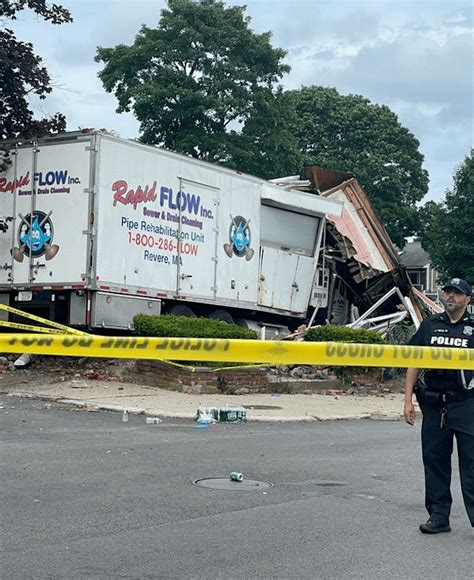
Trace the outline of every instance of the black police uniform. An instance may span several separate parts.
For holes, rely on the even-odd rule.
[[[451,477],[451,460],[454,436],[456,436],[459,460],[459,466],[463,499],[472,526],[474,527],[474,379],[472,371],[440,370],[426,370],[423,377],[424,385],[418,384],[414,389],[423,414],[422,431],[422,446],[425,475],[425,504],[431,520],[448,525],[452,501],[450,489]],[[459,321],[452,323],[446,313],[439,314],[423,321],[410,343],[417,346],[474,348],[474,319],[466,311]]]

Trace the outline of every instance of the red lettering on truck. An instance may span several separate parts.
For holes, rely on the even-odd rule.
[[[16,179],[8,182],[6,178],[0,178],[0,192],[12,192],[19,187],[25,186],[29,184],[29,171],[27,174]]]
[[[114,193],[113,202],[113,206],[115,206],[119,203],[126,205],[132,205],[135,210],[140,203],[152,202],[156,200],[156,181],[154,181],[152,186],[146,185],[143,189],[141,185],[139,185],[134,189],[129,189],[127,181],[123,180],[117,180],[112,185],[112,190]]]

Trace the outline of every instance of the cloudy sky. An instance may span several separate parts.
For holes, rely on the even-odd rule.
[[[281,83],[287,88],[294,89],[306,85],[334,86],[341,94],[361,94],[373,102],[389,106],[418,139],[430,177],[430,190],[426,199],[440,200],[452,185],[452,176],[456,167],[471,150],[473,129],[473,14],[472,3],[466,0],[327,0],[229,0],[226,4],[245,4],[254,30],[258,32],[273,31],[272,44],[288,51],[287,62],[293,68]],[[58,27],[47,23],[24,11],[13,26],[19,39],[32,42],[37,53],[42,56],[57,89],[36,108],[38,116],[60,111],[66,114],[69,130],[85,127],[114,129],[124,138],[138,137],[138,125],[132,114],[115,114],[116,99],[105,92],[96,76],[101,66],[93,62],[97,46],[110,47],[120,43],[131,44],[142,24],[152,27],[157,26],[164,0],[55,0],[72,11],[74,23]]]

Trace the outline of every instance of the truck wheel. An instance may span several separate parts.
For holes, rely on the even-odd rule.
[[[181,304],[176,304],[178,305],[174,305],[169,311],[169,315],[170,314],[178,316],[194,317],[195,315],[191,308],[188,306]]]
[[[228,312],[224,310],[219,309],[214,311],[209,314],[209,318],[219,320],[228,324],[234,324],[234,320],[231,314]]]

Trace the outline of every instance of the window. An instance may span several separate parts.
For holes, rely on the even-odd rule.
[[[423,291],[426,287],[426,272],[424,271],[409,271],[408,274],[411,280],[415,287]]]
[[[409,276],[411,280],[414,285],[419,285],[420,283],[420,276],[419,272],[409,272]]]

